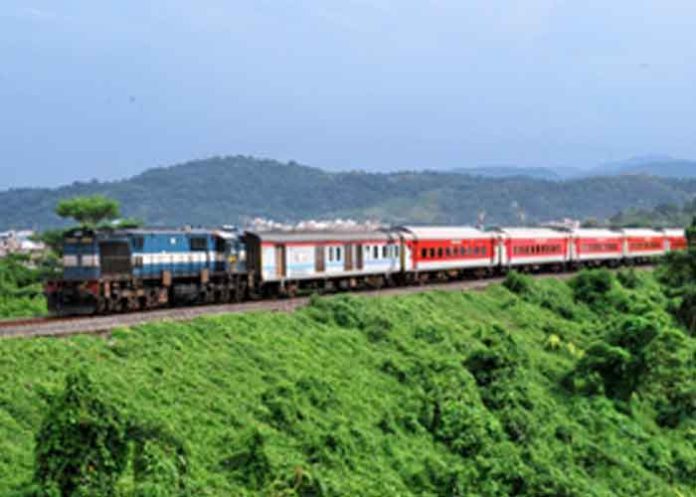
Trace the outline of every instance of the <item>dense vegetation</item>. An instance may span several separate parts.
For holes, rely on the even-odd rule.
[[[489,224],[508,224],[570,217],[580,219],[591,217],[604,219],[629,206],[649,208],[666,203],[683,203],[696,195],[696,180],[679,180],[640,176],[625,176],[556,181],[520,177],[492,178],[440,172],[407,172],[384,174],[357,172],[333,173],[292,163],[287,164],[244,157],[225,157],[198,161],[172,167],[153,169],[127,180],[107,183],[78,183],[58,189],[17,189],[0,193],[0,229],[11,227],[37,227],[43,229],[67,225],[52,211],[59,200],[71,197],[98,194],[119,200],[124,216],[141,219],[150,225],[213,225],[242,223],[247,219],[262,216],[281,221],[332,217],[378,218],[386,222],[418,223],[471,224],[477,221],[482,210],[486,213],[485,222]]]
[[[117,332],[109,337],[80,336],[61,340],[43,339],[0,341],[0,495],[62,496],[110,495],[127,496],[463,496],[693,496],[696,467],[694,402],[695,342],[669,313],[675,305],[649,273],[596,271],[579,275],[569,283],[511,275],[505,283],[482,292],[456,293],[431,292],[411,296],[373,299],[349,296],[314,299],[309,307],[293,314],[264,313],[203,318],[187,323],[157,323]]]
[[[0,318],[33,316],[42,314],[46,312],[46,304],[42,294],[41,279],[43,272],[41,268],[34,268],[26,257],[17,255],[11,255],[5,258],[0,258]]]
[[[620,212],[610,218],[609,223],[614,226],[651,226],[670,227],[687,226],[696,215],[696,199],[685,203],[681,206],[674,204],[661,204],[651,209],[647,209],[631,208]]]

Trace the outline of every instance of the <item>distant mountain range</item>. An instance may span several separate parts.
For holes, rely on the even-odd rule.
[[[675,159],[668,156],[656,155],[632,158],[625,161],[607,163],[596,167],[588,168],[570,168],[499,166],[484,166],[452,169],[451,172],[491,178],[514,177],[522,177],[552,180],[562,180],[604,176],[631,175],[645,175],[668,178],[696,178],[696,161]]]
[[[242,224],[251,218],[263,217],[281,221],[346,218],[380,220],[393,223],[472,224],[483,218],[488,225],[543,221],[568,217],[579,219],[591,217],[604,219],[629,208],[650,209],[660,204],[682,204],[696,196],[696,179],[680,180],[639,175],[622,175],[607,177],[564,180],[519,176],[485,177],[453,172],[403,172],[383,174],[360,172],[330,172],[298,164],[235,156],[195,161],[170,167],[156,168],[122,181],[77,183],[59,188],[16,189],[0,192],[0,230],[12,228],[46,228],[64,225],[52,211],[59,199],[78,195],[101,194],[120,200],[124,216],[140,218],[150,225],[201,225]]]

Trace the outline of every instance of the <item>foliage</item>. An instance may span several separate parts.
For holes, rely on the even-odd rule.
[[[16,317],[40,315],[46,313],[46,305],[42,295],[42,291],[40,283],[42,276],[47,269],[41,267],[37,268],[33,267],[28,256],[13,254],[0,259],[0,317]]]
[[[114,495],[117,480],[126,467],[128,451],[125,421],[117,411],[104,403],[94,389],[91,381],[85,373],[78,373],[67,377],[65,391],[52,402],[37,435],[35,456],[36,460],[34,479],[39,488],[44,489],[45,496],[73,497],[95,495],[107,497]]]
[[[653,209],[639,208],[629,208],[621,211],[613,216],[609,220],[609,224],[618,227],[642,227],[646,226],[667,227],[680,227],[688,226],[694,216],[696,216],[696,199],[692,198],[681,205],[677,205],[673,203],[663,203],[656,205]]]
[[[115,407],[106,403],[97,391],[91,378],[81,369],[78,373],[68,375],[64,391],[53,398],[36,437],[34,482],[25,493],[39,497],[76,497],[97,495],[106,497],[118,495],[118,484],[130,462],[133,473],[133,495],[139,497],[159,497],[184,496],[186,491],[187,455],[184,445],[162,427],[143,425],[140,420],[129,420]]]
[[[308,307],[291,314],[261,313],[200,318],[186,323],[155,323],[116,332],[107,337],[89,336],[0,342],[0,460],[0,494],[7,495],[24,487],[34,472],[32,445],[54,391],[60,391],[67,372],[85,369],[98,381],[98,402],[117,411],[131,455],[115,486],[119,497],[168,495],[225,496],[468,496],[690,496],[696,476],[696,450],[694,446],[694,338],[683,332],[668,312],[670,303],[650,273],[638,271],[625,279],[582,274],[570,283],[511,275],[506,286],[493,286],[479,293],[438,292],[370,299],[351,295],[312,299]]]
[[[377,219],[392,223],[475,224],[482,210],[486,212],[486,224],[519,224],[521,217],[530,222],[566,217],[582,219],[589,217],[604,219],[635,204],[650,207],[665,203],[683,203],[696,195],[696,180],[681,180],[641,176],[624,176],[556,181],[519,177],[491,178],[447,172],[400,172],[384,174],[360,172],[330,172],[297,164],[239,156],[210,158],[169,167],[152,169],[125,181],[77,183],[57,189],[23,189],[0,192],[0,229],[21,226],[38,226],[43,229],[65,227],[69,224],[53,212],[55,204],[62,199],[83,196],[101,195],[119,201],[125,216],[138,218],[153,226],[241,224],[259,216],[282,221],[296,221],[304,219],[347,217]]]
[[[672,252],[666,257],[658,271],[658,278],[667,290],[669,296],[675,299],[673,309],[676,316],[691,334],[696,333],[696,217],[694,217],[690,226],[687,230],[688,250],[680,252]]]
[[[57,215],[63,218],[71,218],[81,225],[86,226],[95,227],[104,221],[115,219],[119,217],[119,203],[102,195],[92,195],[88,196],[79,196],[59,201],[56,207],[55,211]]]

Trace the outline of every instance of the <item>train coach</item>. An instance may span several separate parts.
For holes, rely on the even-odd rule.
[[[373,287],[395,283],[394,278],[402,273],[402,255],[408,258],[409,254],[402,254],[402,243],[398,233],[390,230],[334,231],[311,231],[246,232],[244,237],[248,254],[247,259],[248,267],[254,286],[262,297],[276,293],[293,295],[302,288],[325,289],[350,289],[364,284]]]
[[[573,266],[577,267],[582,266],[599,266],[605,264],[612,266],[618,265],[623,258],[624,250],[624,234],[620,231],[616,230],[592,228],[580,228],[571,231],[570,252],[569,256]]]
[[[405,226],[398,229],[405,249],[405,257],[402,269],[408,279],[420,282],[435,278],[458,277],[468,274],[482,276],[494,273],[499,256],[496,234],[469,227],[425,227]]]
[[[295,294],[302,290],[331,291],[399,285],[499,274],[514,269],[522,271],[574,269],[579,267],[644,263],[672,251],[686,249],[687,243],[684,230],[627,229],[623,230],[591,229],[503,228],[486,231],[470,227],[401,226],[387,229],[346,231],[327,230],[246,231],[196,229],[74,230],[64,238],[63,277],[46,283],[45,288],[49,309],[54,314],[95,314],[133,311],[166,306],[235,301]]]

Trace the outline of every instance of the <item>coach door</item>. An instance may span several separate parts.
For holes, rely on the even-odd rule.
[[[324,246],[319,245],[315,247],[315,270],[317,273],[321,273],[325,272],[325,250]]]
[[[345,258],[344,261],[344,271],[352,271],[354,267],[354,244],[345,244],[344,247]]]
[[[275,245],[275,260],[276,264],[275,267],[276,271],[276,275],[278,278],[282,278],[286,276],[286,247],[283,245]]]
[[[364,250],[363,245],[359,244],[355,246],[356,248],[355,255],[356,257],[355,266],[357,270],[362,270],[364,266]]]

